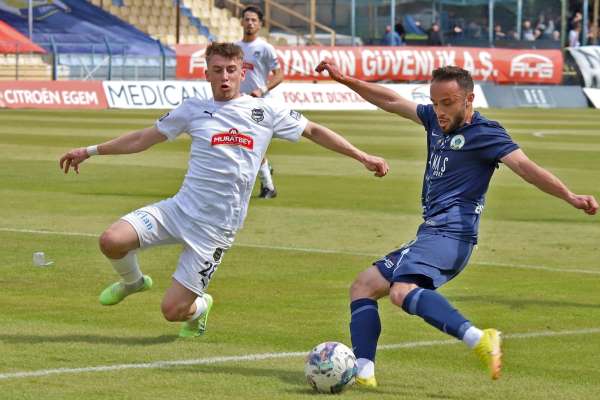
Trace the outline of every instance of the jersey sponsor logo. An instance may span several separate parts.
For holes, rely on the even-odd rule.
[[[465,140],[464,136],[459,134],[455,136],[451,139],[450,146],[452,150],[457,150],[461,149],[464,145],[465,144]]]
[[[289,115],[293,118],[299,121],[301,117],[301,114],[298,112],[294,110],[290,110],[290,114]]]
[[[259,51],[254,51],[254,53],[253,54],[256,59],[260,58],[261,52]]]
[[[246,70],[254,70],[254,64],[244,61],[243,64],[243,69]]]
[[[212,112],[205,110],[204,109],[204,113],[209,115],[211,119],[213,116],[213,112]]]
[[[211,143],[212,146],[223,145],[231,145],[243,147],[248,149],[253,150],[254,141],[252,137],[241,133],[235,128],[231,128],[229,132],[219,133],[212,136]]]
[[[259,123],[264,120],[264,110],[261,108],[256,108],[251,110],[251,117],[255,122]]]

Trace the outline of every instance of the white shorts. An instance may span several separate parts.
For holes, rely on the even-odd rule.
[[[184,247],[179,259],[173,278],[190,290],[200,295],[205,291],[224,254],[233,244],[235,233],[217,228],[201,222],[192,220],[185,214],[181,210],[171,198],[139,209],[120,218],[131,224],[137,233],[141,249],[161,245],[181,243]]]

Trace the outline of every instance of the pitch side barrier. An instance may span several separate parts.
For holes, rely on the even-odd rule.
[[[178,106],[186,99],[192,97],[207,99],[212,97],[210,85],[205,81],[49,81],[14,81],[0,83],[0,108],[101,109],[111,108],[126,109],[171,109]],[[588,102],[579,86],[501,86],[489,84],[476,84],[475,89],[475,108],[501,107],[588,107]],[[269,98],[273,101],[298,110],[376,110],[374,106],[343,85],[335,83],[312,83],[284,82],[269,93]],[[424,104],[430,103],[429,94],[429,84],[382,84],[407,99]]]
[[[387,46],[334,47],[328,46],[274,46],[286,81],[299,81],[329,80],[328,72],[316,73],[315,68],[322,59],[329,58],[334,59],[345,74],[369,81],[427,81],[435,68],[447,65],[456,65],[469,70],[475,80],[505,84],[560,84],[562,80],[563,56],[561,50],[479,48],[472,47],[402,46],[397,47]],[[205,58],[205,47],[197,45],[178,45],[176,49],[177,64],[176,75],[177,79],[203,79],[206,65]]]

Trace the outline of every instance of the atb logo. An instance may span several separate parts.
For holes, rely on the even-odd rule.
[[[515,76],[531,78],[537,77],[541,79],[551,79],[554,74],[554,64],[550,58],[536,54],[527,53],[516,57],[512,60],[510,70],[510,76],[513,77]]]

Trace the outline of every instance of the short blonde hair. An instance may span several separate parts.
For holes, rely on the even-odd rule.
[[[208,63],[210,58],[214,55],[218,55],[228,59],[236,59],[243,60],[243,51],[240,46],[233,43],[224,43],[214,42],[209,44],[206,50],[205,54],[206,62]]]

